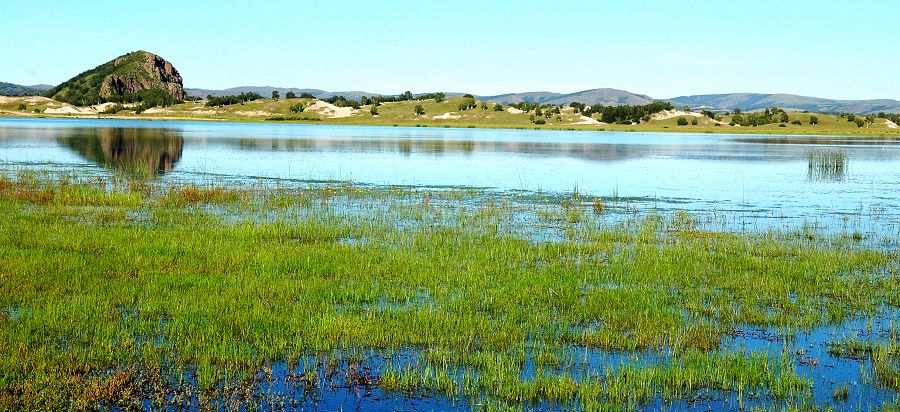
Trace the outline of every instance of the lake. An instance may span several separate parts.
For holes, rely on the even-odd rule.
[[[795,225],[815,221],[825,227],[896,234],[900,205],[900,138],[561,131],[388,127],[83,119],[0,119],[0,166],[8,172],[24,168],[55,169],[98,174],[123,174],[166,181],[222,182],[263,179],[316,182],[349,180],[359,184],[483,188],[493,191],[521,191],[551,194],[578,193],[625,201],[642,210],[682,210],[751,216],[774,225]]]

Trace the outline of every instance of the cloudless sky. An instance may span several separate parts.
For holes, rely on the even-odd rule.
[[[652,0],[604,1],[379,0],[275,1],[59,1],[3,0],[0,6],[5,34],[0,47],[0,81],[22,84],[56,84],[126,52],[143,49],[169,59],[181,73],[186,87],[217,89],[243,85],[316,88],[332,91],[361,90],[378,93],[444,91],[489,94],[529,91],[571,92],[607,86],[664,99],[678,95],[736,92],[789,93],[843,99],[900,98],[900,25],[895,0],[819,1],[690,1]]]

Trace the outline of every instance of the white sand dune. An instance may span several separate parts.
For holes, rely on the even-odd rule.
[[[892,121],[886,119],[884,125],[891,129],[897,129],[898,127],[898,125]]]
[[[329,103],[319,100],[314,103],[305,110],[318,112],[320,114],[332,118],[343,118],[350,117],[355,112],[359,112],[349,107],[339,107]]]
[[[521,114],[525,112],[514,107],[507,107],[506,111],[512,114]]]
[[[462,117],[452,112],[448,112],[441,115],[438,115],[432,116],[433,121],[434,120],[445,120],[458,119]]]
[[[78,107],[65,103],[63,103],[61,107],[57,108],[47,108],[43,113],[52,114],[70,114],[91,115],[95,115],[99,113],[97,109],[93,107]]]

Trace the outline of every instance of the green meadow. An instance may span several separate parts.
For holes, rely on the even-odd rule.
[[[888,399],[874,404],[861,399],[856,405],[896,410],[900,388],[900,276],[896,249],[876,246],[851,233],[825,234],[810,228],[740,232],[725,230],[714,216],[645,212],[609,220],[610,210],[621,207],[613,198],[500,194],[460,189],[376,188],[346,184],[290,185],[256,182],[227,186],[73,176],[39,171],[22,171],[0,178],[0,342],[0,410],[88,410],[121,408],[278,409],[298,406],[267,387],[276,381],[297,386],[305,395],[328,391],[331,384],[380,391],[387,397],[437,397],[478,410],[563,409],[589,410],[636,409],[718,399],[728,408],[808,410],[841,407],[843,400],[875,391]],[[853,360],[861,379],[852,383],[815,380],[799,371],[818,360],[788,338],[780,351],[759,350],[741,343],[744,330],[762,329],[790,338],[827,326],[847,332],[825,343],[834,359]],[[854,334],[845,325],[857,320],[869,334]]]

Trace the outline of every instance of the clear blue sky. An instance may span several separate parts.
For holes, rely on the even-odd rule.
[[[117,56],[138,49],[150,50],[173,62],[188,87],[215,88],[250,85],[318,88],[333,91],[362,90],[381,93],[451,91],[483,94],[542,90],[568,92],[608,86],[664,98],[678,95],[733,92],[793,93],[833,98],[900,98],[900,25],[895,0],[819,1],[551,1],[428,0],[304,1],[47,1],[3,0],[4,40],[0,46],[0,80],[19,84],[58,83]]]

